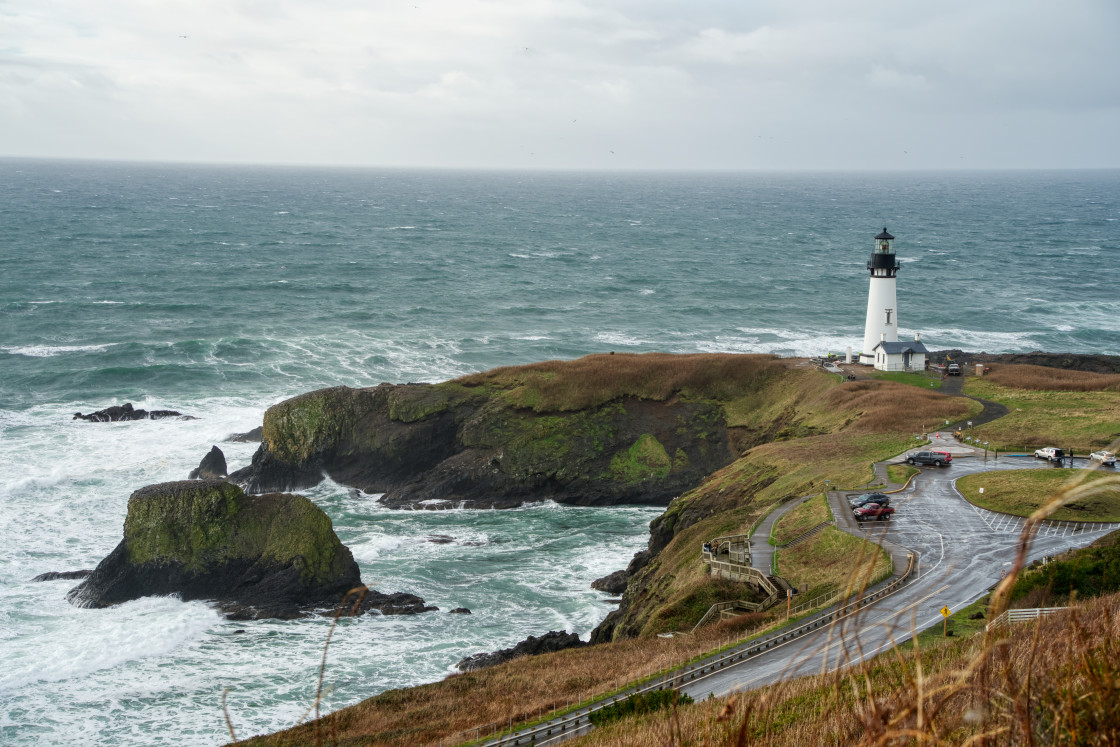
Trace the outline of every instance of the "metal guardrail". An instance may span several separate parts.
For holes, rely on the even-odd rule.
[[[1016,623],[1035,620],[1045,616],[1067,610],[1069,607],[1053,607],[1047,608],[1007,609],[985,626],[986,631],[993,630]]]
[[[916,555],[910,552],[906,570],[897,578],[879,590],[867,596],[858,598],[834,611],[787,631],[776,633],[745,648],[730,651],[711,660],[682,668],[660,676],[654,682],[624,690],[613,696],[590,705],[586,710],[520,733],[498,738],[487,743],[496,747],[515,747],[519,745],[540,745],[549,744],[574,734],[590,724],[589,714],[623,700],[633,694],[677,688],[710,675],[721,669],[757,656],[801,636],[858,613],[865,607],[896,592],[910,578],[916,567]]]

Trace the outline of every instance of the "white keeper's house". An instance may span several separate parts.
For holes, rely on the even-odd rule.
[[[875,237],[875,245],[867,267],[870,272],[870,283],[863,345],[859,359],[860,363],[885,371],[922,371],[926,366],[927,350],[916,333],[913,341],[898,341],[898,312],[896,286],[896,277],[900,265],[895,256],[893,245],[894,237],[885,229]]]

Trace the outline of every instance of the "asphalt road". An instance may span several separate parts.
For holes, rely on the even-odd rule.
[[[829,671],[879,653],[942,620],[940,610],[946,606],[953,612],[979,599],[998,582],[1014,560],[1023,520],[979,509],[963,499],[952,485],[957,478],[971,473],[998,469],[1051,468],[1049,464],[1031,459],[1005,458],[995,461],[976,457],[955,459],[950,467],[924,468],[906,490],[891,497],[897,510],[890,522],[855,523],[848,514],[836,518],[875,540],[883,539],[919,553],[918,577],[893,595],[885,598],[853,618],[794,640],[733,667],[726,668],[684,685],[681,689],[697,699],[767,685],[787,678]],[[1118,527],[1110,524],[1077,525],[1065,522],[1044,527],[1033,542],[1028,560],[1083,546]]]

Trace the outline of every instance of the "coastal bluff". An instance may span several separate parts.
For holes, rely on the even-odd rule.
[[[229,475],[229,480],[254,493],[302,489],[318,484],[325,476],[339,483],[381,496],[388,506],[416,508],[507,508],[546,499],[573,505],[664,504],[737,458],[745,433],[728,425],[727,404],[751,398],[788,368],[776,356],[632,354],[600,354],[578,359],[496,369],[439,384],[384,384],[369,388],[334,387],[304,394],[271,407],[264,416],[262,442],[250,465]]]
[[[247,495],[240,488],[222,480],[166,482],[139,489],[130,496],[122,541],[66,598],[77,606],[100,608],[147,596],[176,594],[184,600],[212,600],[233,619],[292,618],[336,606],[348,590],[362,585],[359,569],[349,549],[336,537],[329,517],[306,497],[288,494]],[[386,595],[370,590],[363,603],[363,609],[378,608],[384,615],[429,611],[421,598],[408,594]]]

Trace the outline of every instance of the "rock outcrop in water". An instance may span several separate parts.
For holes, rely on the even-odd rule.
[[[213,446],[211,450],[201,461],[198,468],[192,470],[188,479],[224,479],[228,473],[227,463],[224,454],[217,446]]]
[[[116,406],[112,406],[93,413],[85,414],[78,412],[74,414],[73,419],[80,419],[92,422],[108,422],[129,421],[149,419],[178,418],[193,419],[189,416],[183,416],[180,412],[168,410],[157,410],[149,411],[141,409],[135,409],[131,402]]]
[[[199,599],[214,600],[232,618],[296,617],[315,609],[334,608],[348,590],[361,585],[359,569],[349,550],[337,539],[328,516],[305,497],[291,494],[247,495],[237,486],[218,480],[161,483],[137,490],[130,496],[122,541],[67,598],[78,607],[103,607],[147,596],[176,594],[185,600]],[[361,608],[389,614],[405,614],[430,610],[419,597],[407,594],[384,595],[371,590]]]
[[[574,404],[545,402],[527,385],[503,380],[500,384],[459,380],[442,384],[383,385],[362,389],[337,387],[304,394],[270,408],[264,418],[262,443],[250,466],[232,473],[229,479],[252,492],[302,489],[319,483],[325,476],[368,493],[383,493],[382,502],[395,507],[434,508],[452,507],[504,508],[545,499],[576,505],[598,505],[666,503],[736,457],[722,401],[665,385],[656,396],[643,396],[638,386],[614,386],[597,398],[588,394]],[[726,385],[737,394],[751,388],[759,369],[782,366],[769,356],[707,356],[704,365],[750,369]],[[695,356],[664,356],[656,362],[644,361],[646,375],[670,377],[673,366],[700,365]],[[551,362],[561,370],[555,377],[573,376],[560,367],[609,356],[591,356],[571,363]],[[595,381],[579,381],[583,386],[596,387]],[[623,361],[645,356],[616,356]],[[532,369],[524,366],[508,376]]]
[[[475,654],[459,661],[456,668],[463,673],[498,665],[521,656],[537,655],[590,645],[581,640],[577,634],[560,631],[551,631],[539,637],[531,636],[511,648],[488,653]]]

